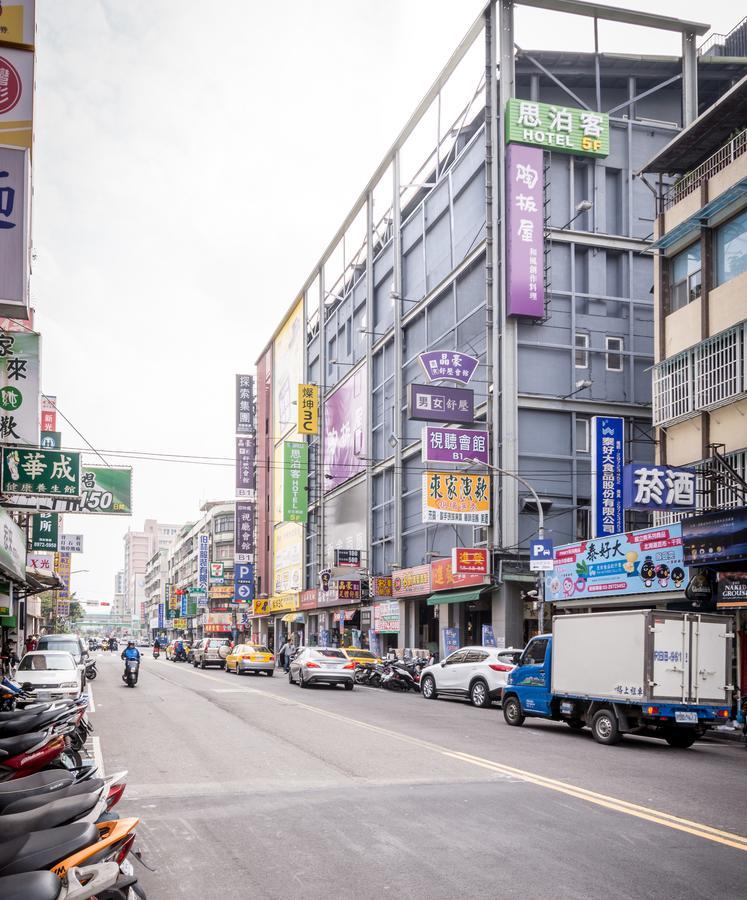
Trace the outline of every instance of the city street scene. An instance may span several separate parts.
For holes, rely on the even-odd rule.
[[[181,0],[0,0],[0,900],[135,900],[141,898],[358,900],[484,898],[744,898],[747,890],[747,15],[729,0],[617,4],[584,0],[320,0],[316,4]]]

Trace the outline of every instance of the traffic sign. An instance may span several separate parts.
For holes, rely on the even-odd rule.
[[[553,571],[553,566],[554,548],[552,539],[531,539],[529,548],[530,552],[529,557],[530,561],[529,565],[530,571]]]

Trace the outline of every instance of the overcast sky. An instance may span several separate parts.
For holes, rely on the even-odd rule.
[[[283,4],[244,0],[37,0],[37,50],[33,219],[36,254],[31,296],[43,338],[42,390],[57,395],[60,409],[97,449],[230,456],[233,452],[233,376],[252,369],[255,359],[384,153],[483,5],[479,0],[287,0]],[[201,502],[233,496],[233,468],[134,460],[134,517],[67,516],[64,531],[85,534],[85,553],[74,558],[73,588],[83,600],[112,600],[114,573],[122,566],[124,531],[141,529],[145,517],[178,524],[198,517]],[[591,21],[525,10],[517,18],[516,42],[525,48],[591,49]],[[710,23],[716,32],[729,32],[741,15],[734,0],[650,0],[629,6]],[[663,32],[602,25],[601,50],[677,54],[679,39]],[[66,422],[58,422],[65,446],[83,446]]]

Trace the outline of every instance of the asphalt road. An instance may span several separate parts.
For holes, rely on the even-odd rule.
[[[137,843],[153,873],[134,863],[149,897],[364,900],[394,896],[415,900],[516,897],[527,898],[743,898],[747,892],[747,754],[741,745],[702,740],[689,750],[676,750],[659,741],[630,737],[614,748],[595,744],[587,730],[578,734],[558,723],[529,722],[519,729],[506,726],[499,709],[481,710],[457,701],[433,701],[363,688],[348,692],[323,686],[302,691],[281,676],[237,676],[151,658],[147,650],[136,690],[123,686],[119,658],[100,657],[93,718],[107,772],[128,768],[128,785],[119,814],[141,816]]]

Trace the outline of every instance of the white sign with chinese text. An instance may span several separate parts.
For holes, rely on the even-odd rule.
[[[83,534],[61,534],[59,537],[59,552],[76,553],[83,553]]]

